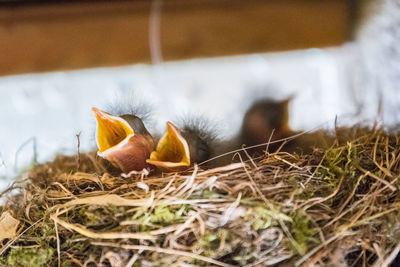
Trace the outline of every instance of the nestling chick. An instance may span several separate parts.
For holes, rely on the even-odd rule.
[[[118,116],[114,116],[96,108],[92,108],[97,121],[97,131],[96,138],[98,149],[98,155],[108,160],[115,166],[121,169],[124,173],[128,173],[133,170],[138,171],[142,170],[146,168],[150,168],[150,165],[146,162],[154,148],[154,142],[152,137],[139,117],[129,114]]]
[[[212,154],[212,142],[214,138],[210,131],[204,127],[203,123],[198,122],[198,124],[191,123],[187,123],[180,129],[171,122],[167,122],[167,132],[162,136],[157,145],[156,151],[152,152],[150,158],[147,162],[158,167],[163,171],[169,172],[170,171],[178,171],[186,169],[194,163],[199,163],[209,159]]]
[[[291,130],[288,123],[289,117],[289,105],[290,99],[282,101],[276,101],[265,99],[257,102],[249,108],[244,117],[241,130],[240,141],[247,146],[256,146],[248,150],[251,155],[258,155],[265,152],[265,148],[268,147],[268,152],[273,152],[280,148],[283,151],[293,153],[312,153],[313,149],[317,147],[322,148],[326,148],[330,146],[333,141],[332,137],[327,134],[323,131],[317,131],[309,133],[302,133]],[[257,146],[261,144],[266,144],[270,141],[271,143],[267,146]],[[288,138],[295,136],[295,138],[288,140]],[[288,143],[283,144],[285,138]]]
[[[264,99],[255,103],[249,108],[244,117],[242,124],[240,138],[239,137],[241,143],[247,146],[254,146],[272,141],[279,140],[289,137],[293,132],[291,131],[288,123],[289,119],[289,99],[279,102],[268,99]],[[278,143],[269,144],[269,152],[274,151],[279,148],[280,144]],[[251,149],[250,152],[255,153],[261,152],[262,148],[257,148]]]

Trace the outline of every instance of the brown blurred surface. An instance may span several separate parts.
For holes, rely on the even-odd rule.
[[[115,1],[113,2],[84,2],[48,4],[10,5],[0,6],[0,75],[105,66],[112,66],[143,62],[150,62],[149,37],[149,23],[150,1]],[[350,28],[350,6],[346,0],[266,0],[262,1],[250,0],[170,0],[163,1],[161,19],[161,46],[164,60],[219,56],[339,45],[348,39]]]

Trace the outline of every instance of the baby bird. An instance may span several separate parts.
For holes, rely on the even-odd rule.
[[[121,169],[124,173],[128,173],[134,170],[137,171],[150,168],[150,165],[146,162],[154,148],[154,143],[153,138],[146,128],[144,124],[140,118],[131,114],[127,114],[120,116],[114,116],[106,112],[100,110],[96,108],[92,108],[97,121],[97,129],[96,140],[98,148],[98,155],[109,161],[115,166]]]
[[[263,99],[252,105],[247,111],[244,117],[242,124],[240,136],[240,143],[250,147],[269,142],[283,139],[292,135],[292,132],[289,126],[289,105],[290,99],[282,101],[276,101],[268,99]],[[282,143],[273,143],[268,146],[269,152],[277,150]],[[261,152],[266,147],[257,147],[249,150],[252,154]]]
[[[215,138],[207,128],[205,127],[203,122],[198,121],[198,123],[187,123],[180,129],[171,122],[167,122],[167,131],[161,138],[158,143],[155,151],[151,153],[150,158],[146,161],[165,172],[178,171],[184,170],[195,163],[200,163],[210,158],[212,154],[212,144]]]
[[[171,122],[167,122],[167,132],[159,139],[155,152],[153,137],[148,131],[140,118],[131,114],[127,114],[119,116],[115,116],[96,108],[92,108],[97,121],[97,133],[96,138],[98,149],[98,155],[109,161],[115,166],[121,169],[124,173],[128,173],[133,170],[138,171],[145,169],[151,170],[153,165],[165,172],[181,171],[188,168],[194,163],[199,163],[206,160],[211,156],[213,136],[202,121],[192,121],[183,125],[181,130]]]
[[[293,153],[304,153],[309,154],[316,148],[327,148],[332,144],[333,139],[330,135],[323,131],[317,131],[306,133],[297,132],[290,129],[289,124],[289,105],[290,99],[279,101],[275,101],[268,99],[264,99],[257,102],[249,108],[244,117],[241,130],[240,142],[250,147],[255,145],[255,147],[248,149],[251,155],[258,155],[264,153],[266,147],[268,147],[268,152],[274,152],[280,148],[283,151]],[[267,146],[259,146],[258,145],[267,143],[272,142]],[[286,139],[287,143],[284,144],[282,139]],[[295,136],[295,138],[290,138]]]

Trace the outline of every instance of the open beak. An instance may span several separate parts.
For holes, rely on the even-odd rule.
[[[179,171],[187,168],[190,164],[190,154],[189,147],[187,141],[183,137],[177,127],[170,122],[167,122],[167,131],[162,137],[158,143],[155,151],[152,152],[147,162],[158,167],[159,168],[164,171]]]
[[[96,108],[92,108],[97,121],[97,133],[96,138],[98,149],[98,155],[108,160],[115,166],[121,169],[124,173],[128,173],[133,170],[139,171],[148,167],[146,161],[149,157],[154,145],[152,137],[150,136],[136,134],[128,122],[120,117],[111,115]]]

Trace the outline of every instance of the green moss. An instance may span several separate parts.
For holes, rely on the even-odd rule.
[[[71,267],[72,265],[73,264],[69,261],[65,261],[61,263],[61,267]]]
[[[244,217],[245,220],[251,222],[252,229],[256,231],[265,229],[271,226],[271,225],[275,225],[279,222],[290,222],[293,220],[292,219],[283,213],[278,210],[279,209],[270,210],[263,206],[259,206],[252,208],[248,209]]]
[[[230,231],[226,229],[221,228],[214,232],[209,232],[204,235],[195,245],[196,248],[201,250],[203,255],[209,257],[213,258],[217,258],[232,252],[233,248],[232,247],[232,243],[233,239]]]
[[[154,210],[153,214],[150,219],[150,222],[163,225],[171,225],[171,224],[184,221],[183,214],[183,212],[187,209],[187,205],[181,205],[176,207],[166,206],[157,206]]]
[[[111,224],[117,221],[116,214],[124,214],[126,208],[122,207],[118,207],[112,206],[108,207],[92,206],[87,207],[80,208],[76,219],[77,219],[80,224],[83,224],[89,227],[92,226],[106,225]]]
[[[342,188],[341,192],[345,193],[351,191],[354,187],[360,174],[357,170],[361,160],[361,154],[351,142],[347,142],[346,145],[325,150],[324,159],[321,165],[316,171],[317,176],[322,177],[325,182],[327,182],[326,186],[322,188],[319,192],[315,192],[315,195],[320,196],[325,196],[330,194],[336,189],[342,179]],[[335,201],[335,198],[342,199],[342,194],[338,193],[331,201]]]
[[[91,248],[92,248],[90,241],[86,240],[82,240],[78,242],[74,241],[74,239],[72,238],[70,239],[66,239],[64,243],[63,241],[61,244],[61,249],[78,251],[83,252],[89,251],[87,250]]]
[[[134,221],[137,221],[140,226],[140,231],[148,231],[153,230],[161,226],[166,226],[178,223],[181,223],[185,221],[187,212],[193,208],[189,205],[161,205],[155,207],[150,213],[147,208],[140,208],[129,218]]]
[[[50,248],[21,248],[23,249],[16,248],[12,248],[7,258],[7,263],[12,266],[24,266],[35,267],[46,266],[52,258],[54,253],[54,249]]]
[[[314,237],[318,230],[312,227],[311,220],[308,214],[304,210],[300,210],[294,214],[292,218],[293,220],[292,222],[291,233],[294,239],[295,240],[290,240],[291,245],[294,251],[303,256],[307,251],[310,244],[315,243],[313,244],[320,242]]]
[[[46,223],[44,223],[43,222],[42,227],[34,229],[35,231],[34,235],[38,238],[36,239],[39,240],[42,242],[43,242],[42,240],[46,240],[51,237],[54,237],[56,234],[54,225],[52,221],[46,221]],[[44,241],[46,243],[41,243],[42,246],[48,246],[48,244]]]

